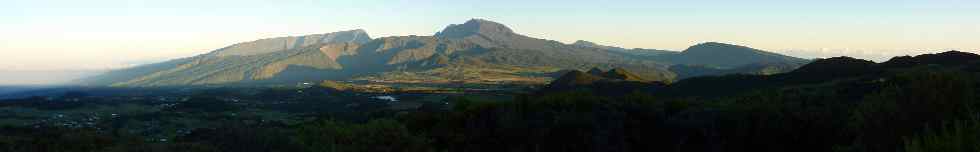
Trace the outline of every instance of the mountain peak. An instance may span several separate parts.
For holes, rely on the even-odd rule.
[[[365,36],[370,35],[365,31],[367,30],[361,29],[355,29],[346,31],[332,32],[335,33],[345,33],[345,32],[354,34],[359,35],[363,35]],[[325,33],[328,34],[330,33]]]
[[[452,24],[447,27],[442,31],[434,35],[438,37],[451,38],[464,38],[469,36],[478,35],[482,35],[488,37],[494,37],[514,34],[514,32],[508,27],[502,24],[495,22],[487,20],[481,19],[472,19],[462,24]]]
[[[572,45],[584,47],[594,47],[599,45],[593,42],[582,40],[578,40],[573,43],[572,44]]]
[[[770,52],[744,46],[715,42],[706,42],[692,46],[680,53],[680,56],[677,57],[677,64],[688,64],[695,63],[706,64],[724,68],[732,68],[754,63],[764,62],[769,63],[777,62],[798,63],[803,63],[808,62],[808,60],[792,57]]]
[[[690,47],[685,51],[699,51],[704,49],[715,48],[728,48],[741,49],[745,49],[756,50],[749,47],[731,44],[716,42],[704,42]]]
[[[738,45],[716,42],[703,42],[705,43],[700,43],[692,46],[683,51],[682,53],[691,54],[698,54],[711,56],[718,55],[717,53],[727,53],[750,54],[768,54],[767,52],[753,48]]]

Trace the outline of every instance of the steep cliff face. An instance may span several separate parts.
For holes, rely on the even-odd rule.
[[[223,48],[217,50],[213,52],[214,56],[220,57],[231,56],[242,56],[259,55],[276,52],[307,47],[315,45],[334,43],[363,43],[372,40],[364,30],[357,29],[359,30],[343,31],[330,33],[299,36],[281,37],[264,39],[236,44]]]

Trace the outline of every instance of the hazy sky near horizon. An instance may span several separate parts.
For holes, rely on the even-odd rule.
[[[841,56],[850,56],[880,61],[896,55],[911,55],[948,50],[980,51],[980,0],[834,0],[812,1],[784,0],[701,0],[679,1],[673,0],[583,1],[564,0],[558,1],[499,0],[492,1],[440,0],[387,1],[371,0],[342,1],[308,0],[168,0],[150,1],[128,0],[6,0],[0,7],[0,71],[37,70],[95,70],[115,68],[201,54],[231,44],[263,38],[321,33],[354,29],[365,29],[373,37],[405,35],[431,35],[449,24],[458,24],[472,18],[479,18],[500,22],[525,35],[570,43],[582,39],[604,44],[633,48],[647,48],[681,50],[696,43],[712,41],[743,45],[805,58]]]

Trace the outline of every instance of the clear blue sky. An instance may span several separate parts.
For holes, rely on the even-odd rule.
[[[680,50],[699,42],[714,41],[738,44],[803,57],[851,56],[879,60],[895,55],[916,54],[954,49],[974,52],[980,50],[980,0],[833,0],[811,1],[777,0],[712,0],[670,1],[648,0],[624,1],[578,1],[496,0],[492,1],[434,0],[394,1],[361,0],[355,1],[287,0],[278,1],[258,0],[166,0],[154,1],[120,0],[87,1],[69,0],[9,0],[0,5],[0,63],[0,70],[38,70],[105,69],[199,54],[234,43],[268,37],[311,34],[353,29],[365,29],[374,37],[401,35],[430,35],[449,24],[460,23],[472,18],[481,18],[504,23],[520,33],[534,37],[570,42],[581,39],[603,44],[634,48],[650,48]]]

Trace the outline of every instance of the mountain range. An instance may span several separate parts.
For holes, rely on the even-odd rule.
[[[99,86],[170,86],[193,85],[247,85],[290,84],[328,80],[362,80],[408,82],[437,82],[460,81],[479,83],[543,82],[554,78],[552,73],[568,70],[603,69],[619,68],[633,72],[630,77],[647,81],[670,82],[693,76],[739,73],[768,74],[787,72],[811,61],[742,46],[712,42],[697,44],[681,52],[652,49],[626,49],[618,47],[601,45],[582,40],[571,44],[566,44],[556,41],[525,36],[500,23],[479,19],[473,19],[461,24],[450,25],[431,36],[399,36],[372,38],[363,29],[311,35],[271,38],[239,43],[215,50],[205,54],[158,63],[111,71],[104,74],[80,80],[81,84]],[[698,67],[694,71],[684,67]]]

